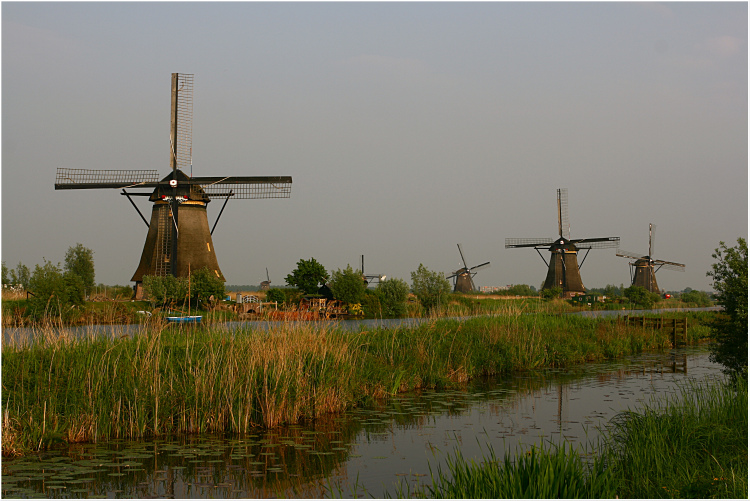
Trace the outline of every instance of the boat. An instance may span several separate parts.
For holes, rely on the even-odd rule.
[[[191,316],[190,315],[186,316],[170,316],[166,317],[168,322],[177,323],[201,323],[202,319],[202,316],[195,315]]]

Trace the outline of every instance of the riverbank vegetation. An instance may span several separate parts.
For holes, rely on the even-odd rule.
[[[467,460],[458,451],[447,460],[447,472],[440,468],[432,474],[431,483],[412,490],[408,485],[400,486],[399,497],[460,498],[637,498],[713,498],[748,499],[748,455],[747,380],[740,379],[730,382],[707,381],[688,384],[664,403],[653,403],[640,412],[627,411],[616,416],[608,425],[593,457],[587,451],[564,445],[541,446],[506,454],[499,460],[492,449],[481,461]]]
[[[631,326],[617,320],[553,315],[523,315],[520,311],[513,315],[477,317],[462,321],[434,319],[414,327],[352,332],[327,324],[279,323],[260,331],[245,329],[231,332],[221,323],[195,329],[146,322],[137,335],[75,339],[67,331],[50,328],[38,330],[32,343],[4,341],[2,356],[2,453],[16,454],[74,442],[157,436],[174,433],[230,432],[243,434],[256,427],[269,427],[311,419],[411,389],[452,387],[479,376],[570,365],[670,347],[669,335],[665,332]]]

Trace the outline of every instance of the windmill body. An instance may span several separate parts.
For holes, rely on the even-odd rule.
[[[649,251],[647,256],[618,249],[616,256],[636,260],[630,263],[631,271],[631,285],[642,287],[650,292],[657,293],[661,292],[656,279],[656,272],[663,268],[675,271],[685,271],[685,265],[680,263],[671,262],[662,260],[653,259],[653,255],[655,244],[655,233],[656,225],[650,222],[649,227]]]
[[[559,237],[553,239],[547,238],[506,238],[505,248],[516,248],[529,247],[534,248],[548,267],[547,275],[541,290],[560,288],[567,297],[582,294],[586,291],[581,279],[580,268],[591,249],[617,248],[619,237],[586,238],[570,239],[570,235],[567,205],[567,189],[557,189],[557,204]],[[550,253],[550,259],[548,263],[541,254],[542,249],[547,249]],[[579,265],[578,258],[578,253],[581,249],[586,249],[586,254]]]
[[[261,177],[255,176],[194,177],[185,174],[184,169],[192,166],[192,101],[193,75],[173,73],[169,144],[171,173],[160,179],[155,170],[99,170],[58,168],[55,186],[55,190],[86,189],[121,189],[149,228],[139,264],[131,280],[135,282],[136,298],[142,298],[142,283],[144,275],[186,277],[193,271],[206,268],[220,279],[225,280],[218,263],[211,235],[229,199],[286,198],[290,197],[292,178],[288,176]],[[148,196],[153,205],[150,221],[147,221],[133,201],[132,196]],[[225,200],[213,227],[209,227],[206,204],[215,199]],[[125,191],[133,189],[150,189],[146,192]]]
[[[477,272],[476,270],[490,267],[490,261],[470,268],[466,263],[462,249],[461,244],[458,244],[458,247],[462,262],[464,266],[456,271],[447,279],[454,278],[454,292],[470,293],[476,290],[473,279]]]

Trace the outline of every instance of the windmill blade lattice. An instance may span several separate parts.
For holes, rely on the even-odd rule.
[[[604,238],[594,238],[590,239],[570,240],[577,248],[582,249],[602,249],[615,248],[619,246],[620,237],[606,237]]]
[[[621,257],[623,257],[631,259],[640,259],[646,257],[641,254],[636,253],[634,252],[626,251],[619,249],[618,249],[616,253],[616,256]]]
[[[159,181],[158,171],[152,169],[146,170],[123,170],[58,168],[56,173],[55,190],[72,189],[94,189],[109,188],[118,189],[132,187],[155,187]]]
[[[557,240],[557,238],[505,238],[505,248],[537,247],[548,247],[554,244]]]

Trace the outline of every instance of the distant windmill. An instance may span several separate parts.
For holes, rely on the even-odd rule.
[[[369,275],[365,274],[364,269],[364,255],[361,255],[361,260],[362,266],[361,270],[363,278],[365,285],[368,285],[376,279],[379,283],[385,281],[387,275],[378,275],[380,274],[373,275]]]
[[[457,244],[461,259],[464,266],[446,278],[450,279],[454,278],[454,292],[471,292],[476,290],[473,282],[473,278],[476,274],[477,270],[490,267],[490,262],[485,263],[469,268],[463,255],[461,244]]]
[[[660,293],[660,290],[656,280],[655,273],[663,268],[676,271],[685,271],[685,265],[683,264],[660,260],[655,260],[652,258],[655,245],[655,231],[656,225],[649,223],[649,250],[648,255],[644,256],[640,254],[628,252],[618,249],[616,255],[623,258],[635,259],[635,262],[630,262],[631,278],[631,285],[643,287],[650,292]],[[658,268],[654,269],[655,265]]]
[[[586,292],[580,276],[580,269],[590,250],[617,247],[620,237],[614,237],[570,239],[570,233],[567,203],[567,189],[557,189],[557,208],[559,237],[554,239],[546,238],[506,238],[505,248],[534,247],[548,267],[548,272],[542,289],[561,288],[566,296],[571,296]],[[544,248],[548,249],[551,255],[550,263],[547,262],[539,251]],[[577,259],[577,254],[580,249],[587,249],[586,254],[579,265]]]
[[[267,278],[267,280],[260,283],[260,290],[268,290],[270,289],[270,285],[271,283],[268,268],[266,268]]]
[[[110,188],[122,190],[148,227],[148,232],[139,265],[131,280],[136,282],[136,298],[142,297],[141,283],[144,275],[186,277],[192,271],[206,267],[220,279],[225,280],[219,268],[211,236],[229,199],[289,198],[291,190],[292,178],[288,176],[266,177],[225,176],[205,177],[192,177],[182,171],[187,167],[192,168],[192,135],[193,75],[172,73],[170,135],[169,140],[171,173],[160,179],[156,170],[98,170],[57,168],[55,190]],[[213,227],[209,232],[206,207],[212,199],[225,199]],[[150,223],[146,220],[130,196],[148,196],[153,205]],[[125,188],[153,188],[151,192],[126,193]]]

